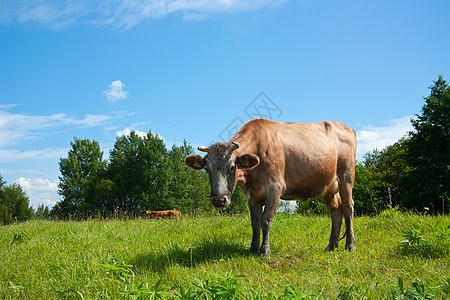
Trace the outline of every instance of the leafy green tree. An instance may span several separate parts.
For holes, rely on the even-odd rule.
[[[395,206],[397,205],[408,207],[407,203],[404,203],[404,179],[410,170],[407,159],[406,154],[408,147],[408,138],[406,137],[380,151],[379,150],[375,150],[364,155],[364,165],[368,172],[367,175],[370,179],[366,181],[366,188],[370,189],[372,193],[376,193],[378,198],[377,210],[379,211],[385,209],[388,204]],[[363,173],[359,173],[359,177],[364,178]],[[358,173],[355,184],[357,187],[358,181]],[[389,199],[388,189],[391,193],[391,199]],[[358,186],[356,191],[358,194]]]
[[[381,181],[377,175],[372,172],[361,163],[357,163],[355,167],[355,181],[353,189],[353,197],[355,204],[355,214],[360,215],[372,215],[380,212],[389,206],[388,192],[386,186]]]
[[[113,149],[110,154],[110,162],[108,166],[108,174],[109,178],[114,184],[114,194],[116,198],[117,209],[124,213],[143,214],[146,209],[157,210],[167,208],[168,204],[167,202],[169,191],[168,164],[168,154],[163,140],[157,135],[150,132],[144,137],[140,137],[133,130],[129,135],[118,137]]]
[[[28,197],[20,185],[14,183],[5,188],[4,192],[5,198],[10,204],[10,208],[12,216],[18,221],[24,221],[28,220],[32,217],[33,213],[33,209],[29,205],[29,199]]]
[[[39,205],[35,212],[36,218],[41,219],[49,219],[50,217],[50,212],[49,207],[46,206],[42,204],[43,205]]]
[[[61,158],[59,164],[61,175],[59,178],[59,189],[58,193],[63,197],[63,200],[57,203],[52,212],[62,217],[67,217],[71,215],[87,216],[99,211],[103,204],[102,198],[98,196],[97,189],[100,182],[101,184],[102,175],[105,171],[107,163],[103,158],[103,153],[98,142],[87,139],[83,139],[75,138],[71,144],[72,148],[69,152],[67,158]]]
[[[0,224],[9,224],[15,221],[24,221],[28,220],[32,217],[33,213],[33,209],[29,205],[29,199],[26,194],[23,190],[20,185],[16,184],[12,184],[7,186],[0,175]]]
[[[195,150],[185,140],[181,146],[174,145],[169,152],[169,195],[168,204],[170,208],[176,208],[185,212],[201,210],[210,210],[212,209],[209,203],[209,197],[210,190],[208,178],[206,172],[200,172],[193,170],[185,165],[184,159]]]
[[[306,215],[324,215],[328,214],[328,210],[322,198],[312,198],[305,201],[297,201],[296,206],[296,213]]]
[[[407,159],[411,169],[406,178],[404,183],[405,203],[409,203],[415,207],[421,209],[425,206],[432,206],[436,212],[449,211],[450,204],[449,203],[450,193],[448,189],[450,180],[450,85],[439,75],[438,80],[434,81],[434,85],[430,87],[431,92],[429,96],[425,98],[425,102],[420,114],[416,115],[417,118],[412,120],[414,131],[410,132],[410,138],[408,142]]]
[[[248,200],[244,192],[241,187],[241,186],[237,185],[232,197],[230,206],[226,209],[227,212],[231,214],[235,214],[247,212],[249,211],[248,206]]]

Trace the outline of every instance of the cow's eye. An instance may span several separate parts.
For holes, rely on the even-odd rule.
[[[230,171],[234,171],[235,167],[235,166],[233,163],[230,167]]]

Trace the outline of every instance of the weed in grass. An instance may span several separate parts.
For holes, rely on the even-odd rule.
[[[9,281],[9,291],[14,298],[22,298],[21,295],[23,295],[24,287],[13,283],[12,281]]]
[[[351,286],[345,285],[346,286],[341,286],[340,289],[338,296],[338,299],[347,300],[357,299],[357,293],[359,289],[357,285],[353,284]]]
[[[412,227],[408,227],[401,230],[403,235],[405,239],[401,243],[404,247],[408,247],[411,246],[416,247],[423,246],[425,243],[423,239],[423,230]]]
[[[115,279],[125,280],[126,278],[130,276],[130,272],[133,276],[134,274],[132,270],[133,265],[128,265],[123,262],[119,262],[118,260],[114,260],[112,264],[104,263],[106,264],[100,264],[100,265],[105,273],[112,276],[114,280]]]
[[[58,298],[63,299],[84,299],[84,297],[82,293],[75,288],[74,288],[71,287],[66,289],[57,291]]]
[[[198,298],[198,291],[194,290],[191,286],[187,289],[185,289],[181,286],[180,285],[180,290],[178,295],[177,296],[178,299],[183,300],[194,300]]]
[[[408,289],[405,287],[403,281],[401,277],[399,277],[398,280],[398,286],[392,293],[392,299],[395,300],[416,300],[414,299],[423,300],[421,299],[428,300],[433,300],[438,298],[435,295],[431,294],[425,292],[425,285],[419,281],[413,281],[412,285],[413,287]]]
[[[154,285],[150,287],[146,284],[144,288],[144,283],[141,283],[137,288],[128,282],[127,283],[127,289],[129,290],[121,291],[119,294],[122,296],[126,296],[131,297],[138,300],[143,299],[167,299],[172,295],[167,291],[168,287],[162,284],[163,278],[161,277]]]
[[[15,243],[21,243],[25,241],[25,240],[29,238],[29,237],[26,232],[18,231],[20,232],[15,233],[11,241],[11,245],[13,245]]]
[[[419,256],[427,258],[438,258],[448,256],[450,251],[450,227],[437,223],[430,225],[426,227],[418,228],[415,226],[411,226],[401,229],[401,232],[404,239],[400,243],[398,247],[399,253],[403,255]],[[428,229],[428,233],[425,237],[425,229]]]
[[[439,286],[439,290],[445,295],[450,295],[450,277],[449,277],[445,279],[443,279],[443,282],[441,286]]]
[[[308,289],[303,289],[299,290],[291,286],[286,286],[282,295],[275,299],[283,300],[286,299],[315,299],[319,297],[319,296],[315,294]]]
[[[128,265],[115,259],[114,259],[112,264],[106,263],[104,264],[100,264],[100,266],[106,274],[111,276],[112,294],[113,295],[117,294],[116,293],[116,280],[118,280],[124,283],[129,283],[128,279],[133,278],[135,274],[133,273],[131,265]]]
[[[238,280],[246,276],[240,275],[233,275],[232,270],[224,275],[216,275],[212,278],[209,278],[203,281],[196,278],[196,283],[192,284],[197,288],[198,292],[199,299],[242,299],[244,295],[242,287],[238,284]]]

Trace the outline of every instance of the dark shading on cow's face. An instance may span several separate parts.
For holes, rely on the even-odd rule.
[[[230,205],[232,195],[236,186],[237,180],[236,176],[238,168],[243,169],[250,169],[259,164],[259,159],[257,156],[248,154],[242,156],[238,156],[233,152],[240,147],[237,143],[218,143],[208,147],[199,147],[199,150],[208,153],[205,157],[199,156],[201,155],[192,154],[186,158],[185,163],[190,167],[198,170],[203,168],[208,172],[211,188],[211,192],[210,199],[213,206],[217,208],[224,208]]]

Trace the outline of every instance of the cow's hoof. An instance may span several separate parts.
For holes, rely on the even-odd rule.
[[[260,254],[260,257],[269,257],[271,253],[270,248],[263,249],[262,247]]]
[[[259,255],[260,251],[258,247],[258,249],[254,248],[250,248],[249,253],[249,255]]]
[[[260,258],[269,258],[270,256],[270,251],[269,253],[265,252],[266,253],[260,253]]]
[[[344,248],[350,252],[352,252],[356,251],[356,249],[355,245],[348,245],[350,246],[347,246]]]
[[[336,244],[329,244],[325,250],[325,251],[332,252],[337,248],[338,248],[338,245]]]

